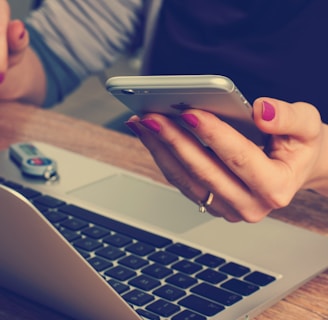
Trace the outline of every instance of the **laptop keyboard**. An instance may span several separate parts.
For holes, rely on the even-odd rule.
[[[141,317],[152,320],[166,319],[179,320],[202,320],[209,319],[275,281],[275,277],[257,270],[253,270],[249,267],[202,251],[198,249],[120,222],[50,196],[42,194],[34,189],[26,188],[19,184],[0,178],[1,183],[16,190],[34,204],[39,210],[59,231],[99,274],[121,295],[124,300],[132,306]]]

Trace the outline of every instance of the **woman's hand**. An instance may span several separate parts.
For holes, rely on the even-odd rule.
[[[19,20],[14,20],[10,21],[10,8],[8,2],[4,0],[0,0],[0,81],[3,82],[5,78],[6,73],[9,68],[19,63],[20,62],[27,47],[29,42],[28,37],[28,33],[25,29],[23,22]]]
[[[0,0],[0,100],[17,100],[29,102],[40,105],[43,101],[45,96],[45,77],[42,65],[37,57],[29,46],[29,35],[22,21],[18,20],[10,20],[10,8],[7,0]]]
[[[271,135],[268,145],[261,149],[224,122],[208,112],[197,110],[187,110],[180,116],[190,130],[183,128],[164,116],[157,114],[148,114],[141,120],[135,116],[130,119],[127,124],[139,137],[150,152],[169,182],[176,186],[185,195],[196,203],[205,202],[210,191],[214,196],[212,203],[206,208],[212,215],[224,217],[228,221],[235,222],[243,220],[250,222],[258,222],[274,209],[283,207],[289,204],[296,192],[302,188],[312,188],[328,196],[328,166],[326,162],[328,150],[327,126],[322,124],[318,111],[312,106],[302,102],[291,104],[268,98],[261,98],[254,102],[253,116],[256,124],[260,130]],[[205,148],[195,136],[201,139],[209,148]]]

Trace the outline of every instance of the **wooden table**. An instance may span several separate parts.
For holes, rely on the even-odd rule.
[[[0,149],[5,149],[12,143],[22,141],[41,141],[91,157],[111,164],[120,166],[151,177],[160,181],[165,181],[146,150],[136,138],[114,132],[86,122],[70,118],[53,112],[15,103],[2,103],[0,107]],[[328,320],[328,271],[323,273],[257,317],[256,320]],[[276,218],[314,231],[328,236],[328,200],[312,192],[302,191],[295,198],[288,208],[277,211],[271,214]],[[34,320],[62,320],[68,318],[0,288],[0,320],[11,320],[15,319]],[[328,254],[328,251],[321,254]]]

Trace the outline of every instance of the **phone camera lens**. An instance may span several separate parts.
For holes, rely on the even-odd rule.
[[[126,94],[131,95],[133,95],[135,93],[133,89],[123,89],[122,91],[121,89],[122,93]]]

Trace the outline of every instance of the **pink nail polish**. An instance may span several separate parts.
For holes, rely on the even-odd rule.
[[[5,74],[4,73],[0,73],[0,84],[4,81],[5,77]]]
[[[129,121],[125,122],[125,123],[130,130],[137,136],[141,136],[141,133],[138,127],[134,121]]]
[[[140,123],[148,129],[156,133],[159,133],[161,129],[161,128],[160,124],[155,121],[156,120],[150,119],[143,119],[145,120],[141,120]]]
[[[181,117],[185,123],[194,128],[196,128],[198,126],[199,122],[198,118],[195,115],[186,113],[187,114],[182,114]]]
[[[25,29],[24,29],[19,36],[19,38],[20,40],[24,38],[26,30],[25,32]]]
[[[274,119],[275,115],[275,108],[269,102],[263,101],[262,104],[262,119],[266,121],[270,121]]]

